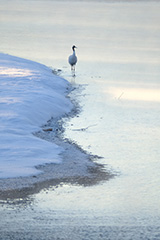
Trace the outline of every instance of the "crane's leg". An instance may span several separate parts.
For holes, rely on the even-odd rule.
[[[72,65],[71,67],[71,71],[75,71],[75,65]]]
[[[72,67],[71,65],[72,76],[76,77],[75,76],[75,65],[73,65]]]

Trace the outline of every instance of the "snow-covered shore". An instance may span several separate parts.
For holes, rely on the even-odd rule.
[[[67,81],[53,74],[52,70],[41,64],[27,60],[1,53],[0,56],[0,140],[1,138],[0,147],[0,178],[27,176],[39,173],[39,172],[34,166],[40,165],[46,163],[60,163],[61,161],[59,154],[62,149],[55,144],[38,138],[33,135],[33,132],[37,132],[43,124],[44,124],[52,117],[57,118],[71,111],[73,105],[65,95],[69,84]]]
[[[4,54],[0,54],[0,136],[1,140],[0,145],[0,198],[18,197],[20,192],[21,196],[38,191],[46,186],[53,185],[64,181],[75,182],[83,184],[93,184],[101,180],[110,178],[112,176],[104,171],[102,166],[94,162],[97,157],[88,154],[70,141],[62,138],[60,133],[63,127],[62,117],[67,115],[71,118],[76,112],[76,108],[66,96],[71,88],[70,84],[65,80],[54,74],[51,69],[41,64],[31,61],[11,56]],[[44,125],[47,129],[51,129],[54,131],[44,131]]]

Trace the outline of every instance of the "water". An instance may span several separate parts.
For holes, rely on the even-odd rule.
[[[62,75],[75,85],[81,84],[84,90],[73,92],[83,108],[82,112],[75,118],[66,123],[66,136],[74,140],[89,152],[104,157],[97,162],[105,164],[105,168],[118,173],[116,177],[107,182],[102,182],[95,186],[87,187],[65,184],[57,188],[46,189],[26,200],[20,199],[1,206],[1,216],[3,220],[0,225],[2,239],[28,239],[134,239],[160,239],[160,213],[159,206],[160,192],[159,188],[160,124],[160,87],[159,83],[160,69],[160,18],[159,14],[160,8],[160,3],[155,1],[128,2],[104,1],[85,2],[55,1],[1,1],[0,11],[1,31],[1,37],[0,41],[1,51],[40,62],[53,67],[62,69]],[[70,48],[73,44],[77,45],[78,64],[75,79],[71,74],[67,61],[67,57],[71,52]]]

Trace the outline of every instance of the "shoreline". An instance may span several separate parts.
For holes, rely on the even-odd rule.
[[[45,125],[41,127],[41,131],[32,134],[37,137],[53,143],[63,148],[63,150],[60,155],[63,162],[59,164],[53,163],[48,163],[43,165],[35,166],[35,168],[41,172],[41,174],[24,177],[8,178],[0,179],[0,200],[14,199],[19,198],[24,198],[28,196],[39,192],[43,189],[52,186],[56,186],[63,183],[68,183],[81,185],[85,186],[94,185],[104,180],[108,180],[115,175],[104,169],[104,165],[96,163],[96,159],[101,158],[101,157],[89,154],[71,140],[63,138],[63,133],[65,130],[63,126],[64,122],[64,119],[75,117],[79,113],[80,109],[75,99],[70,99],[74,106],[70,113],[57,119],[50,119]],[[74,90],[70,88],[67,95],[70,98],[68,95]]]

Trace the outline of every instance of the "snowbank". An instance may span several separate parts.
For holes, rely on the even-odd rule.
[[[40,130],[40,127],[48,121],[52,117],[57,118],[70,111],[72,107],[71,102],[65,96],[66,89],[68,85],[67,81],[53,74],[52,70],[41,64],[27,60],[0,53],[0,178],[7,178],[23,176],[27,176],[39,173],[39,172],[34,166],[40,165],[46,163],[55,163],[59,164],[61,161],[59,154],[62,150],[62,148],[53,143],[40,139],[33,135],[33,132]]]

